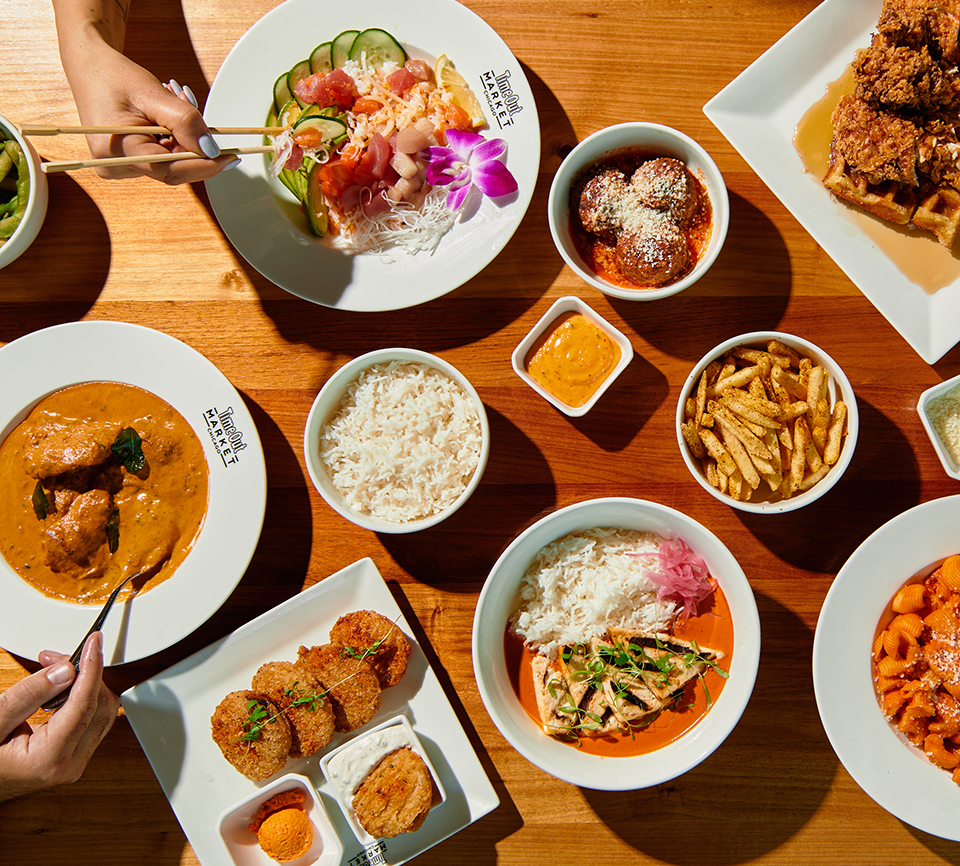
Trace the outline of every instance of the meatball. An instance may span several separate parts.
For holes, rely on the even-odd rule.
[[[612,241],[623,228],[621,206],[630,189],[625,177],[619,170],[610,169],[588,181],[581,193],[578,211],[581,223],[586,231]]]
[[[630,187],[638,196],[643,205],[666,213],[674,221],[681,223],[689,221],[695,213],[699,202],[696,181],[683,163],[675,159],[664,157],[660,157],[642,163],[633,174],[630,181]]]
[[[681,230],[673,223],[666,219],[646,221],[643,227],[628,229],[621,233],[617,243],[615,254],[616,263],[624,277],[636,285],[644,287],[660,287],[678,279],[689,263],[689,254],[685,238]]]

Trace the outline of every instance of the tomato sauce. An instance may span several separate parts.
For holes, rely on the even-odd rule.
[[[707,690],[711,707],[722,692],[727,680],[708,667],[702,681],[695,679],[686,686],[684,695],[675,711],[663,711],[648,727],[629,733],[583,738],[570,744],[586,753],[608,757],[629,757],[653,752],[678,739],[700,721],[708,711]],[[671,632],[673,636],[724,653],[717,665],[726,672],[730,669],[734,652],[734,639],[732,617],[728,603],[719,586],[702,605],[698,616],[690,618]],[[504,639],[505,659],[514,690],[522,706],[538,727],[543,727],[538,710],[532,670],[532,663],[535,653],[524,645],[523,640],[508,627]]]

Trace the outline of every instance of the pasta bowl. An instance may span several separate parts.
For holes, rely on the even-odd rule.
[[[474,620],[472,649],[475,675],[485,708],[504,737],[524,757],[545,772],[571,784],[599,790],[633,790],[656,785],[686,773],[713,753],[736,726],[752,692],[759,662],[760,624],[752,589],[735,557],[709,530],[685,514],[654,502],[627,498],[607,498],[582,501],[557,510],[528,527],[506,549],[491,570],[479,597]],[[664,538],[681,538],[702,558],[725,598],[733,630],[733,652],[721,661],[729,675],[721,692],[698,722],[674,740],[645,752],[617,758],[594,754],[546,734],[518,694],[519,661],[509,658],[505,646],[509,623],[520,605],[520,581],[541,548],[569,534],[598,527],[613,527],[655,533]],[[641,740],[647,729],[636,733]]]
[[[432,527],[456,512],[476,490],[485,469],[490,449],[490,430],[483,403],[472,384],[457,368],[435,355],[409,348],[388,348],[367,353],[345,364],[324,384],[314,401],[305,426],[304,453],[310,479],[321,496],[334,511],[359,526],[377,532],[392,534],[410,533]],[[383,374],[378,385],[362,389],[365,400],[357,400],[358,384],[363,376],[367,382],[375,369],[382,371],[408,370],[411,364],[425,371],[418,382],[408,378],[409,393],[397,397],[388,413],[385,402],[370,403],[374,389],[385,395],[393,372]],[[447,498],[430,513],[408,518],[383,517],[393,501],[409,502],[408,490],[414,485]],[[435,399],[452,400],[453,409],[443,422],[428,416]],[[393,459],[400,452],[391,491],[383,492],[386,452]],[[419,457],[438,466],[428,478],[428,469],[411,469],[414,449]],[[332,422],[338,415],[342,422],[335,447],[331,445]],[[436,399],[437,389],[452,382],[455,387]],[[375,427],[387,432],[378,438],[372,432]],[[453,456],[469,450],[471,457]]]

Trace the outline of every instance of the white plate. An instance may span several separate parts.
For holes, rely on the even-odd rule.
[[[396,686],[383,690],[381,709],[370,723],[352,734],[335,734],[329,750],[402,711],[409,718],[442,781],[447,797],[442,808],[430,813],[419,831],[379,843],[383,848],[378,863],[397,866],[481,818],[500,803],[436,676],[410,632],[393,596],[370,559],[363,559],[328,577],[247,624],[230,635],[122,695],[123,708],[193,848],[203,865],[228,864],[218,840],[217,818],[224,809],[252,793],[258,786],[229,765],[212,739],[209,720],[217,704],[230,691],[249,688],[252,676],[265,661],[296,660],[298,647],[328,643],[330,627],[342,613],[370,608],[399,623],[413,647],[405,676]],[[320,755],[289,761],[283,771],[304,774],[315,784],[344,847],[344,863],[358,862],[365,850],[350,827],[319,767]]]
[[[952,781],[950,773],[931,764],[920,750],[903,740],[883,716],[874,691],[871,664],[872,643],[881,617],[898,588],[916,574],[927,571],[947,556],[958,552],[957,527],[960,523],[960,495],[930,501],[902,513],[879,528],[856,549],[835,578],[821,610],[814,641],[813,674],[817,705],[829,740],[847,771],[868,795],[897,818],[925,832],[960,842],[960,787]]]
[[[848,206],[836,201],[817,179],[805,171],[792,139],[797,125],[807,110],[824,96],[826,85],[838,79],[853,59],[856,49],[867,47],[880,15],[881,0],[826,0],[703,107],[705,113],[810,234],[925,361],[932,365],[960,340],[960,280],[930,295],[908,279],[882,251],[851,222]]]
[[[1,442],[44,396],[70,385],[92,381],[115,381],[143,387],[172,405],[194,429],[202,443],[209,473],[208,511],[192,552],[170,578],[141,596],[115,606],[104,627],[104,658],[108,666],[133,661],[171,646],[201,625],[222,605],[246,571],[261,533],[266,501],[266,474],[262,448],[255,425],[240,395],[218,369],[200,353],[169,335],[141,326],[117,322],[80,321],[51,327],[19,338],[0,349],[0,438]],[[0,557],[0,588],[6,603],[0,607],[0,640],[7,651],[32,660],[43,648],[72,652],[92,623],[101,605],[82,605],[54,599],[31,587]],[[234,424],[235,452],[223,434],[221,416]]]
[[[209,125],[263,126],[276,77],[344,30],[379,26],[398,38],[410,55],[433,61],[445,52],[482,102],[489,126],[480,132],[487,138],[502,138],[509,143],[505,162],[520,186],[515,196],[497,204],[485,197],[478,211],[450,231],[433,254],[390,251],[385,257],[372,254],[349,256],[331,250],[311,236],[299,218],[299,206],[278,181],[270,180],[265,157],[245,156],[240,166],[206,181],[209,198],[223,231],[246,260],[264,276],[296,296],[325,306],[358,311],[399,309],[432,300],[467,282],[495,258],[517,229],[532,197],[539,170],[540,132],[535,100],[520,64],[494,30],[473,12],[453,0],[422,0],[414,8],[375,0],[356,0],[344,5],[305,0],[287,0],[255,23],[228,54],[212,85],[204,112]],[[230,145],[261,144],[259,136],[233,136]]]

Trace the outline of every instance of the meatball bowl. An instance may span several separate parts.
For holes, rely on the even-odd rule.
[[[548,217],[552,237],[563,259],[581,279],[609,295],[632,300],[652,300],[676,294],[693,284],[709,269],[723,245],[729,220],[729,202],[723,179],[713,160],[697,142],[676,130],[655,123],[633,122],[607,127],[584,139],[566,158],[552,181],[548,204]]]

